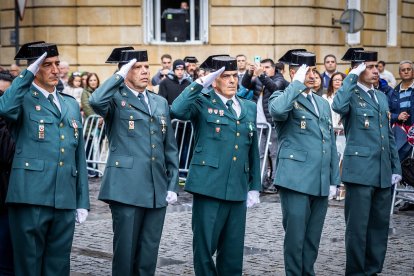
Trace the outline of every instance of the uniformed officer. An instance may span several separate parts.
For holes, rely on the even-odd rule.
[[[99,195],[99,199],[108,203],[111,209],[113,221],[113,258],[112,275],[154,275],[156,266],[159,245],[165,217],[167,203],[174,203],[177,199],[176,190],[178,186],[178,156],[177,147],[170,121],[169,107],[167,101],[163,98],[146,89],[150,76],[147,51],[137,51],[133,47],[115,48],[106,63],[117,63],[120,70],[116,73],[94,92],[90,98],[90,103],[95,112],[103,117],[105,121],[105,128],[109,141],[109,155]]]
[[[70,275],[70,256],[75,224],[75,220],[80,223],[85,221],[89,206],[89,199],[86,164],[81,118],[79,106],[75,99],[56,90],[59,79],[59,61],[57,45],[41,42],[24,44],[14,59],[27,59],[30,66],[15,79],[7,92],[0,99],[0,116],[12,120],[15,129],[16,146],[8,192],[6,201],[9,205],[9,215],[14,257],[15,275]]]
[[[275,123],[280,145],[278,151],[277,166],[274,184],[280,188],[280,196],[285,234],[284,243],[284,258],[286,275],[315,275],[314,266],[317,257],[321,234],[327,209],[330,185],[339,185],[339,165],[329,103],[321,97],[313,93],[316,70],[316,58],[314,54],[303,50],[298,51],[290,50],[278,61],[289,64],[289,72],[293,82],[283,91],[276,91],[269,100],[269,109]]]
[[[182,120],[191,120],[195,130],[195,146],[186,183],[185,190],[193,194],[192,224],[193,236],[194,270],[196,275],[242,275],[242,270],[247,197],[247,208],[259,202],[259,191],[261,187],[259,167],[258,140],[256,130],[256,106],[253,102],[236,97],[238,79],[236,58],[224,57],[213,57],[213,73],[198,79],[185,89],[173,103],[171,108],[173,116]],[[208,87],[212,84],[213,89],[201,92],[204,87]],[[216,252],[216,265],[212,257]]]
[[[390,126],[390,115],[387,98],[382,92],[374,89],[373,83],[378,80],[379,72],[375,66],[377,62],[377,52],[357,50],[351,56],[355,66],[344,80],[333,101],[333,110],[341,115],[347,142],[344,153],[342,179],[346,186],[345,210],[346,230],[345,236],[346,256],[346,275],[375,275],[381,272],[386,254],[391,202],[391,185],[397,183],[401,178],[401,169],[393,135]]]

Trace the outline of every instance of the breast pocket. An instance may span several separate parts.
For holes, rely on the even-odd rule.
[[[208,137],[219,140],[227,140],[227,138],[223,133],[224,128],[228,127],[229,122],[227,118],[215,116],[210,116],[206,118],[206,119],[208,127]]]
[[[138,112],[131,110],[121,110],[120,113],[120,122],[119,129],[120,129],[119,133],[124,136],[134,137],[135,136],[141,136],[144,131],[144,123],[142,114]]]
[[[373,127],[370,125],[373,123],[374,115],[373,111],[368,109],[362,109],[358,108],[357,111],[357,124],[359,129],[362,129],[367,130]]]
[[[53,117],[34,113],[30,113],[30,133],[32,133],[32,138],[37,141],[42,142],[44,142],[51,141],[51,137],[53,125]]]

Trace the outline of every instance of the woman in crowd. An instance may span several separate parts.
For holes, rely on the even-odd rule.
[[[334,97],[339,89],[342,85],[343,79],[347,76],[340,72],[335,72],[331,77],[328,86],[327,93],[321,96],[328,101],[331,107],[332,119],[332,125],[335,131],[336,139],[337,150],[340,155],[340,159],[341,161],[344,152],[345,144],[345,139],[343,127],[341,120],[340,115],[332,110],[332,105]],[[330,194],[329,198],[331,199],[335,198],[338,200],[343,200],[345,197],[345,190],[343,184],[337,189],[331,187]]]
[[[81,101],[81,97],[83,89],[81,85],[82,85],[82,82],[81,73],[77,72],[73,72],[70,76],[68,80],[68,86],[65,87],[63,91],[63,93],[73,96],[78,102],[80,105]]]
[[[82,93],[81,100],[81,105],[85,119],[92,115],[96,115],[89,103],[89,99],[93,92],[99,87],[100,83],[99,76],[95,73],[89,73],[86,82],[87,84],[85,88]],[[92,133],[95,128],[96,124],[91,126],[85,126],[88,128],[84,130],[86,141],[86,154],[87,160],[94,159],[94,152],[98,146],[94,147],[95,144],[99,146],[99,142],[94,144],[94,138],[98,138],[100,136],[99,133]],[[88,171],[89,177],[98,177],[99,175],[97,171],[90,169]],[[96,164],[91,163],[87,162],[89,168],[94,168],[96,169]],[[98,122],[99,127],[103,122],[102,117]],[[91,127],[93,128],[90,131],[89,128]]]
[[[89,73],[90,72],[85,71],[81,73],[82,83],[82,85],[81,85],[84,90],[87,86],[87,80]]]

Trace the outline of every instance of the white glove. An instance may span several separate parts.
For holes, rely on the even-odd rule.
[[[225,67],[223,66],[222,68],[218,70],[200,78],[195,81],[205,88],[210,86],[218,76],[219,76],[225,71]]]
[[[397,174],[392,174],[391,182],[393,186],[394,185],[401,181],[402,179],[401,175]]]
[[[247,196],[247,200],[246,204],[249,209],[255,205],[260,203],[260,200],[259,195],[260,195],[259,191],[257,191],[251,190],[253,191],[249,191]]]
[[[115,73],[119,75],[121,76],[121,77],[125,79],[125,78],[129,71],[132,67],[137,61],[137,59],[133,58],[135,59],[133,59],[126,64],[121,67],[118,72]]]
[[[171,191],[167,191],[167,195],[166,200],[168,203],[168,204],[172,204],[176,202],[177,202],[177,195],[176,193]]]
[[[295,74],[293,78],[292,82],[296,80],[297,80],[302,83],[304,83],[306,76],[307,72],[309,69],[310,68],[306,65],[304,64],[300,66],[300,67]]]
[[[40,65],[42,64],[45,59],[47,55],[47,52],[45,52],[34,62],[30,65],[29,65],[27,69],[35,75],[39,70]]]
[[[86,221],[86,219],[88,215],[88,210],[86,209],[76,209],[76,222],[80,224],[81,224]]]
[[[349,74],[354,74],[359,76],[364,70],[365,72],[366,66],[364,62],[360,64],[355,68],[350,71]]]

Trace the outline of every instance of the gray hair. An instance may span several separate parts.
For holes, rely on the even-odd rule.
[[[409,60],[404,60],[399,63],[399,68],[401,68],[401,65],[406,64],[410,64],[412,69],[413,67],[413,62]]]

